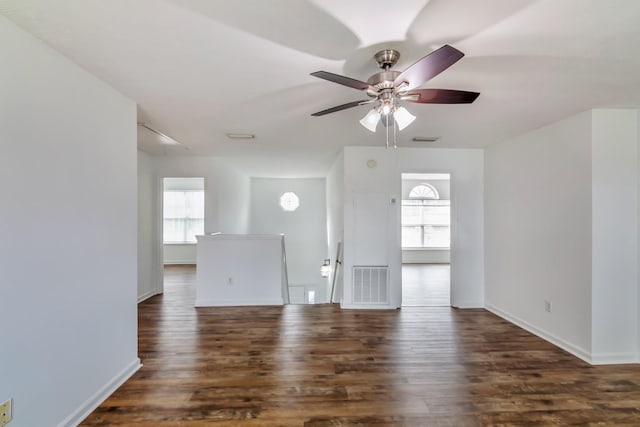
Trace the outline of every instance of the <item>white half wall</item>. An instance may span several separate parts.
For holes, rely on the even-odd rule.
[[[4,325],[0,357],[0,402],[13,397],[13,427],[76,425],[140,366],[137,351],[137,241],[136,104],[1,16],[0,18],[0,187],[3,202],[0,211],[0,293],[3,303],[0,313],[0,324]]]
[[[286,298],[286,292],[283,266],[282,235],[236,235],[217,234],[213,235],[198,236],[198,250],[195,306],[235,306],[258,305],[282,305]]]
[[[344,152],[345,174],[344,215],[345,252],[344,259],[344,294],[343,307],[365,308],[352,304],[351,285],[351,271],[354,265],[360,265],[368,259],[357,259],[366,244],[355,238],[358,223],[362,224],[361,218],[355,217],[354,203],[356,198],[369,194],[384,194],[389,208],[366,214],[374,217],[387,216],[385,229],[371,229],[370,233],[386,233],[385,242],[386,262],[390,269],[390,304],[385,308],[395,308],[401,305],[401,264],[400,219],[401,173],[450,173],[451,177],[452,222],[451,226],[452,242],[451,259],[452,305],[459,307],[482,307],[484,303],[483,289],[484,285],[484,195],[483,150],[458,149],[400,148],[393,150],[382,147],[346,147]],[[368,167],[368,160],[375,160],[375,167]]]
[[[159,243],[157,229],[159,219],[154,211],[158,202],[155,185],[156,181],[152,158],[142,151],[138,151],[138,267],[138,302],[156,294],[160,291],[159,280],[156,265],[159,261],[157,257],[158,252],[157,247]]]
[[[310,285],[316,289],[316,302],[327,302],[327,279],[320,276],[320,267],[327,256],[327,235],[325,178],[285,178],[281,179],[269,178],[251,178],[251,224],[250,229],[252,234],[285,234],[289,286],[303,285],[308,289]],[[297,210],[290,212],[284,211],[279,204],[281,195],[286,192],[294,192],[300,198],[300,205]]]

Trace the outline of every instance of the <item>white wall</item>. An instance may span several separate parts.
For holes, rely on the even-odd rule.
[[[224,159],[213,157],[155,157],[154,161],[158,179],[157,186],[157,191],[162,192],[161,179],[167,177],[205,177],[205,233],[220,232],[232,234],[243,234],[248,232],[249,224],[249,212],[250,186],[249,177],[237,170],[225,164]]]
[[[282,235],[242,235],[216,234],[198,237],[196,299],[195,303],[196,307],[209,306],[281,305],[285,302],[286,292],[282,253]]]
[[[155,187],[156,180],[151,157],[142,151],[138,151],[138,265],[138,302],[158,293],[160,289],[158,273],[155,267],[157,261],[157,245],[159,245],[157,230],[159,219],[155,213],[155,207],[158,202]]]
[[[389,226],[386,230],[371,230],[372,233],[386,233],[386,260],[390,268],[391,294],[389,309],[401,305],[401,262],[400,219],[401,173],[451,173],[452,226],[452,267],[451,271],[452,291],[452,305],[460,307],[482,307],[484,303],[483,294],[484,261],[483,208],[484,193],[483,170],[483,150],[403,148],[388,150],[382,147],[346,147],[344,152],[345,160],[345,183],[344,224],[345,242],[344,273],[344,307],[353,307],[350,285],[352,266],[361,262],[357,255],[366,245],[354,238],[359,218],[354,218],[354,200],[362,195],[373,194],[385,195],[389,209],[385,212],[370,212],[374,216],[386,215]],[[367,160],[376,160],[376,168],[368,168]]]
[[[506,142],[489,146],[485,152],[486,208],[485,218],[486,248],[486,304],[488,308],[539,331],[573,352],[587,359],[591,346],[591,112],[585,112]],[[552,302],[552,313],[545,312],[544,300]]]
[[[0,190],[3,200],[0,212],[0,268],[2,272],[0,324],[4,325],[0,357],[0,402],[13,397],[13,427],[75,425],[117,386],[140,367],[137,355],[137,286],[136,105],[0,15]]]
[[[333,276],[335,267],[338,242],[343,241],[344,229],[344,156],[341,152],[329,171],[326,179],[327,205],[327,225],[328,247],[328,256],[331,261],[332,271],[327,296],[331,291],[331,279]],[[341,301],[342,291],[343,269],[338,267],[336,274],[334,297],[336,302]]]
[[[592,342],[591,357],[593,363],[610,363],[636,361],[637,347],[638,267],[637,263],[638,245],[637,239],[638,231],[638,111],[634,110],[597,109],[592,111],[592,185]]]
[[[317,289],[316,302],[323,302],[327,300],[327,279],[320,277],[320,267],[327,256],[327,236],[325,178],[287,179],[251,178],[251,224],[250,229],[252,234],[285,234],[289,285],[311,285]],[[292,212],[285,211],[279,206],[280,196],[289,191],[296,193],[300,200],[300,207]]]
[[[637,112],[637,125],[636,129],[638,137],[638,151],[637,149],[638,156],[636,157],[639,167],[639,172],[636,178],[637,194],[636,196],[638,201],[637,218],[638,224],[640,224],[640,109]],[[637,329],[636,342],[637,344],[636,349],[637,359],[640,363],[640,269],[637,275],[638,276],[637,285],[637,315],[636,321]],[[639,230],[636,241],[638,246],[636,261],[636,265],[640,267],[640,230]]]
[[[636,110],[593,110],[579,114],[506,142],[488,147],[486,154],[486,255],[486,299],[488,308],[592,363],[637,362],[638,334],[638,116]],[[552,302],[551,313],[545,312],[544,300]]]
[[[197,248],[197,244],[163,244],[163,263],[166,265],[183,265],[196,264]]]

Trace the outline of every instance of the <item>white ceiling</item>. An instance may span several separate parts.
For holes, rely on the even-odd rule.
[[[462,60],[423,86],[478,91],[482,95],[472,105],[406,105],[418,119],[399,135],[399,146],[452,147],[482,147],[522,133],[583,110],[596,107],[640,107],[640,0],[399,0],[394,2],[369,0],[0,0],[0,12],[139,104],[139,120],[183,143],[175,148],[160,144],[150,131],[140,130],[140,148],[155,154],[222,156],[254,176],[322,176],[343,145],[384,145],[384,132],[370,133],[357,122],[367,111],[367,105],[319,117],[309,116],[315,111],[367,97],[358,91],[309,76],[312,71],[324,70],[364,80],[377,71],[372,55],[382,48],[395,47],[402,54],[396,69],[401,70],[442,44],[450,44],[467,54]],[[249,141],[227,139],[226,133],[253,133],[257,138]],[[440,136],[435,143],[412,143],[413,136]]]

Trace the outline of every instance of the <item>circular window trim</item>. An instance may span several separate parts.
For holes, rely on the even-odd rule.
[[[281,195],[279,203],[282,209],[287,212],[292,212],[298,209],[300,202],[299,198],[296,193],[292,192],[286,192]]]

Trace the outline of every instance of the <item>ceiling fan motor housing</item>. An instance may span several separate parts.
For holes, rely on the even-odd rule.
[[[395,65],[399,59],[400,55],[398,51],[393,49],[386,49],[381,51],[380,51],[375,54],[374,58],[378,64],[378,66],[384,70],[387,70]]]
[[[378,95],[382,91],[386,89],[394,90],[394,86],[393,82],[398,75],[401,73],[397,71],[382,71],[371,76],[367,81],[372,87],[376,88],[377,92],[368,91],[368,95],[374,97]]]

